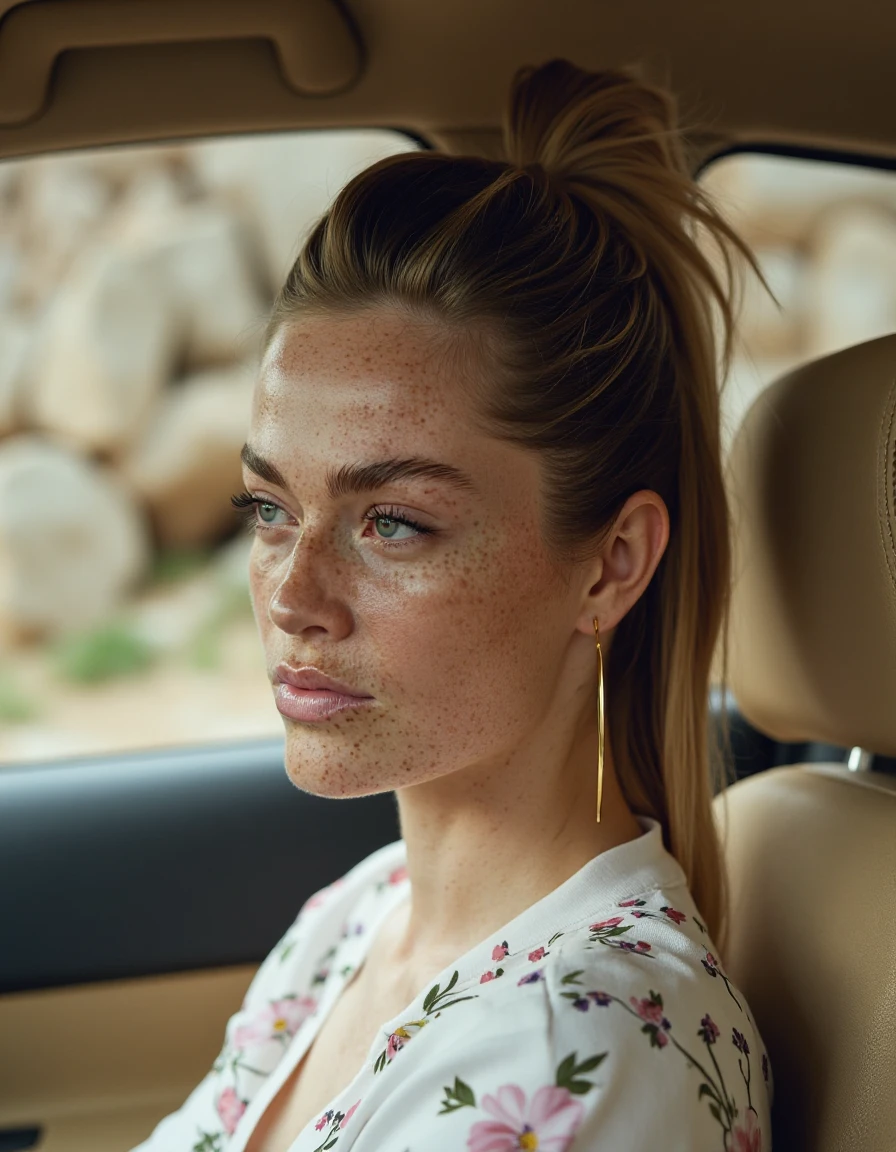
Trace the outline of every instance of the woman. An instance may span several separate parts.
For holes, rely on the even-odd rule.
[[[233,500],[252,519],[252,601],[286,729],[286,771],[300,789],[335,799],[395,790],[403,835],[311,898],[257,974],[212,1070],[179,1111],[161,1122],[139,1152],[393,1152],[628,1149],[769,1149],[769,1064],[747,1004],[718,959],[724,919],[723,871],[712,819],[706,708],[711,659],[726,614],[729,574],[728,516],[721,471],[714,307],[731,333],[729,245],[744,250],[687,174],[669,95],[618,72],[590,74],[560,60],[514,77],[505,132],[508,162],[425,153],[389,157],[352,180],[308,238],[273,309],[243,458],[246,492]],[[309,663],[336,682],[334,692],[284,681]],[[717,243],[728,275],[722,283],[694,238],[695,226]]]

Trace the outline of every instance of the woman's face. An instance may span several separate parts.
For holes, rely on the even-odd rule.
[[[550,717],[581,605],[570,599],[543,549],[538,530],[538,465],[535,457],[476,430],[468,392],[434,327],[385,310],[344,317],[308,317],[283,324],[269,348],[255,390],[248,446],[282,473],[282,487],[244,465],[245,488],[264,505],[253,509],[257,526],[249,564],[253,606],[274,688],[277,663],[310,664],[375,700],[314,722],[285,718],[287,771],[297,787],[329,798],[357,796],[401,788],[469,768],[473,786],[478,774],[498,772]],[[327,473],[393,459],[422,457],[467,475],[466,487],[429,475],[394,480],[374,490],[328,493]],[[407,517],[432,532],[425,534],[390,520],[367,518],[373,516]]]

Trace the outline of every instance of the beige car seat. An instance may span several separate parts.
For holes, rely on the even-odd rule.
[[[735,531],[735,567],[729,683],[742,713],[756,728],[782,741],[820,741],[852,748],[849,764],[804,764],[765,771],[734,784],[714,800],[731,882],[730,936],[725,956],[729,972],[746,994],[769,1052],[774,1080],[773,1145],[777,1152],[896,1151],[896,776],[873,771],[873,756],[896,756],[896,338],[893,334],[801,366],[769,387],[753,404],[732,446],[729,475]]]

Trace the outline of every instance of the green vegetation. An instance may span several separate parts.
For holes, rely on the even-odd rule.
[[[214,670],[220,666],[222,657],[220,645],[222,633],[226,630],[227,624],[246,615],[252,616],[252,605],[248,590],[245,586],[219,580],[210,611],[195,630],[188,644],[188,656],[194,667],[207,670]]]
[[[23,691],[13,675],[8,669],[2,668],[0,672],[0,722],[9,724],[26,722],[34,719],[39,714],[39,710],[34,702]]]
[[[52,646],[51,655],[56,671],[63,679],[76,683],[93,683],[140,671],[149,666],[155,658],[155,650],[124,621],[105,623],[86,632],[59,640]]]
[[[169,548],[156,553],[148,579],[149,584],[166,584],[173,583],[191,576],[201,570],[208,562],[210,554],[209,549],[191,548]]]

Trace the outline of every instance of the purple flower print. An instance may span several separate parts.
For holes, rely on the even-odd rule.
[[[543,979],[543,969],[538,969],[524,975],[518,982],[518,986],[526,984],[536,983],[541,979]]]
[[[701,1027],[697,1032],[707,1045],[715,1043],[720,1034],[720,1030],[708,1013],[701,1020]]]
[[[592,991],[587,993],[587,995],[597,1006],[606,1007],[612,1002],[612,997],[608,994],[602,991]]]
[[[725,1140],[725,1152],[762,1152],[762,1134],[756,1118],[756,1113],[752,1110],[747,1110],[743,1125],[735,1125],[727,1134]]]
[[[715,977],[719,975],[718,963],[715,957],[711,953],[707,952],[706,957],[701,962],[710,976]]]
[[[572,1001],[572,1005],[578,1010],[583,1012],[587,1011],[589,1007],[589,1003],[587,997],[580,996]]]
[[[495,946],[492,952],[492,960],[497,963],[504,959],[508,955],[509,951],[507,941],[504,941],[502,944]]]
[[[633,942],[629,941],[620,941],[617,946],[622,949],[630,952],[645,953],[650,951],[651,947],[649,943],[642,941]]]
[[[234,1088],[228,1087],[221,1092],[215,1103],[216,1109],[226,1132],[229,1136],[233,1134],[241,1117],[246,1110],[247,1104],[239,1098]]]
[[[566,1089],[551,1085],[539,1087],[528,1104],[524,1090],[516,1085],[504,1085],[493,1095],[484,1095],[480,1106],[495,1119],[475,1122],[468,1135],[466,1148],[471,1152],[518,1152],[522,1149],[536,1149],[540,1152],[567,1152],[584,1115],[584,1106]]]
[[[749,1055],[750,1050],[745,1036],[735,1028],[732,1028],[732,1042],[737,1049],[744,1053],[744,1055]]]
[[[233,1037],[233,1048],[244,1048],[251,1044],[273,1039],[286,1039],[294,1035],[306,1018],[312,1014],[318,1004],[313,997],[303,996],[301,997],[286,997],[271,1002],[249,1022],[236,1028]]]

